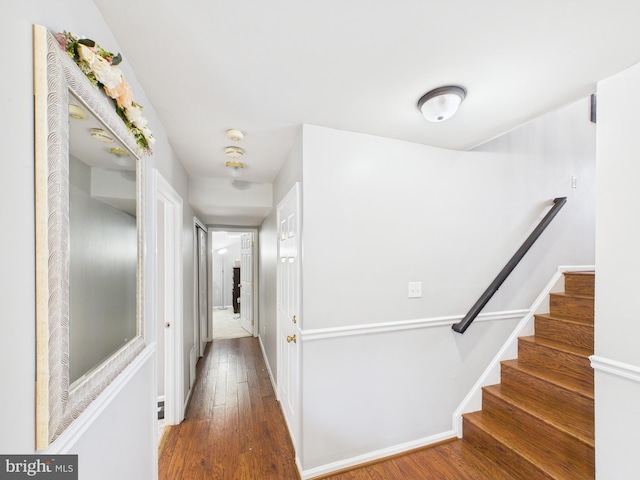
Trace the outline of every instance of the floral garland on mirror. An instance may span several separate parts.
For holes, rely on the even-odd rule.
[[[139,147],[148,155],[152,155],[151,146],[156,140],[147,126],[147,120],[142,115],[143,106],[133,101],[131,87],[126,81],[122,73],[116,66],[123,60],[119,53],[115,55],[105,50],[94,41],[86,38],[79,38],[68,32],[64,31],[55,35],[61,47],[76,63],[93,85],[103,89],[107,96],[114,100],[116,112],[133,134]]]

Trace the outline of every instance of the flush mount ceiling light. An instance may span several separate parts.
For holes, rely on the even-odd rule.
[[[235,177],[239,176],[242,171],[243,167],[244,169],[244,165],[242,162],[235,160],[231,160],[226,162],[225,166],[231,169],[231,175]]]
[[[424,95],[418,102],[418,107],[426,119],[433,122],[440,122],[446,120],[455,114],[466,95],[466,90],[458,86],[444,86],[432,90]]]
[[[237,129],[228,129],[226,133],[228,138],[233,141],[237,142],[242,141],[244,137],[244,133],[241,131]]]
[[[113,137],[112,137],[105,131],[101,129],[97,128],[91,128],[89,130],[91,137],[92,137],[97,140],[106,143],[113,143],[114,141]]]

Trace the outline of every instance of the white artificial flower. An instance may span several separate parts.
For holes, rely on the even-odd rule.
[[[131,108],[127,108],[125,111],[125,115],[129,121],[130,122],[135,125],[137,121],[141,118],[142,118],[142,110],[140,107],[136,106],[132,106]]]
[[[78,55],[82,60],[86,62],[91,66],[92,66],[96,59],[95,53],[88,47],[82,44],[78,43],[77,46],[77,51]]]
[[[136,120],[132,122],[136,127],[142,130],[143,129],[147,126],[147,120],[145,117],[141,116],[139,116]]]
[[[105,86],[110,89],[115,89],[122,81],[122,73],[102,57],[96,56],[96,60],[91,67],[96,79]]]
[[[155,142],[155,138],[153,136],[151,131],[145,126],[141,130],[143,134],[149,145],[150,146]]]

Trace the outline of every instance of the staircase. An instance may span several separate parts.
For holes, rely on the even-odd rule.
[[[594,405],[593,373],[588,356],[593,354],[594,272],[566,272],[565,277],[565,293],[550,293],[550,314],[535,316],[535,336],[519,338],[518,359],[501,362],[501,383],[483,388],[482,410],[463,416],[463,441],[507,472],[506,476],[518,479],[565,479],[582,480],[595,478]]]

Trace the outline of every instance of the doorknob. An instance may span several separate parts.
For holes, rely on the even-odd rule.
[[[297,343],[296,339],[296,335],[295,334],[292,336],[287,336],[287,342],[290,343],[292,342]]]
[[[292,321],[295,325],[297,322],[296,315],[294,315],[292,319]]]

